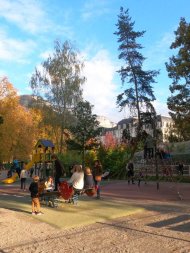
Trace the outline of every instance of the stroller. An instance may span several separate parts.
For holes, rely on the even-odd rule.
[[[95,188],[91,188],[83,190],[74,190],[72,186],[68,186],[70,185],[65,181],[64,181],[59,184],[58,189],[59,194],[67,203],[71,203],[76,204],[78,203],[78,199],[80,195],[85,194],[83,193],[88,194],[86,195],[90,197],[92,196],[96,193],[96,189]]]
[[[74,191],[72,187],[70,186],[69,185],[66,181],[64,181],[60,183],[59,182],[58,189],[59,194],[64,200],[69,201],[71,199],[74,193]]]
[[[64,181],[60,183],[58,187],[58,191],[60,195],[67,203],[71,203],[77,205],[78,203],[79,194],[80,196],[83,192],[83,190],[77,190],[75,189],[71,186],[65,181]]]

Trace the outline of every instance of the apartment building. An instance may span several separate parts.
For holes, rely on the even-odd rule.
[[[102,133],[100,137],[101,141],[104,142],[104,138],[106,134],[107,133],[111,133],[118,143],[121,143],[122,141],[123,132],[125,129],[129,133],[131,137],[135,137],[136,136],[136,132],[137,122],[138,122],[137,118],[131,118],[133,117],[129,118],[123,119],[122,120],[118,122],[116,126],[109,128],[102,127]],[[167,137],[169,130],[173,123],[172,119],[169,117],[158,115],[157,118],[156,127],[161,130],[163,136],[163,140],[164,142],[167,141]],[[150,125],[144,125],[143,128],[144,132],[145,131],[152,136],[153,136],[153,129],[151,129]]]

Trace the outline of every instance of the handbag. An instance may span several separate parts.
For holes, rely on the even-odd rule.
[[[95,180],[98,182],[100,182],[102,178],[102,176],[98,175],[100,176],[95,176]]]

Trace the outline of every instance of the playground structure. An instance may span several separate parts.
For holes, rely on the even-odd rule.
[[[141,158],[142,159],[136,159],[135,164],[135,174],[138,181],[139,179],[139,184],[138,184],[140,187],[140,181],[144,181],[146,185],[146,183],[154,178],[156,179],[156,174],[157,176],[157,183],[162,180],[173,183],[173,188],[176,192],[181,201],[183,197],[180,189],[180,185],[179,183],[183,180],[184,176],[189,178],[190,174],[190,165],[184,165],[183,173],[179,173],[181,172],[177,169],[178,167],[178,163],[174,162],[172,158],[166,159],[161,158],[163,159],[153,157],[153,158],[149,159],[145,159]],[[139,174],[142,175],[140,179]]]
[[[51,155],[54,153],[55,147],[53,143],[49,140],[44,139],[40,139],[36,144],[33,151],[31,161],[27,164],[26,164],[25,168],[28,172],[34,165],[35,169],[35,173],[37,171],[36,169],[37,167],[42,169],[41,173],[42,173],[44,177],[46,173],[46,169],[50,170],[50,165],[52,165]],[[17,179],[18,178],[18,174],[15,172],[12,176],[1,181],[6,184],[10,184],[14,183]],[[39,168],[38,170],[38,175],[39,173]]]

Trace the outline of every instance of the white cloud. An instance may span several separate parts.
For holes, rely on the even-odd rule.
[[[99,1],[95,0],[87,0],[82,10],[81,11],[82,18],[86,21],[92,18],[104,15],[104,14],[109,13],[108,1],[103,0]]]
[[[66,34],[71,37],[74,35],[70,26],[66,25],[68,15],[67,11],[62,11],[62,16],[63,22],[61,25],[57,24],[53,21],[52,16],[51,10],[48,10],[48,5],[46,6],[44,1],[30,0],[0,0],[0,17],[4,18],[8,22],[6,23],[11,23],[19,28],[19,29],[32,34],[36,34],[40,33],[41,34],[51,31],[51,33],[55,33],[60,35]]]
[[[48,56],[52,56],[53,52],[54,51],[48,50],[46,51],[45,51],[40,54],[40,58],[43,58],[41,59],[46,60],[48,58],[50,57]]]
[[[123,117],[121,113],[119,113],[116,107],[116,98],[118,94],[117,85],[113,81],[116,70],[116,66],[114,64],[110,59],[108,54],[106,50],[100,50],[92,59],[85,61],[84,73],[85,77],[86,75],[87,81],[84,86],[84,90],[83,95],[85,100],[89,101],[94,107],[94,113],[108,117],[111,120],[116,122]]]
[[[157,114],[161,114],[163,116],[169,116],[169,112],[168,114],[169,111],[166,103],[162,102],[158,100],[155,100],[153,103],[154,108],[155,106],[156,112]]]
[[[27,40],[23,41],[21,40],[15,39],[8,37],[6,33],[5,32],[1,30],[0,33],[0,59],[3,60],[20,63],[26,63],[30,61],[27,58],[27,57],[34,49],[36,45],[35,44],[32,40]]]
[[[7,72],[5,71],[7,70],[2,70],[1,68],[0,73],[0,79],[3,77],[8,76]]]
[[[46,16],[44,12],[42,7],[40,6],[39,1],[33,0],[26,0],[28,1],[22,0],[13,0],[15,1],[9,0],[1,0],[0,3],[0,16],[4,18],[6,20],[13,23],[19,27],[19,28],[29,32],[34,33],[41,29],[42,24],[44,28],[48,26],[48,22],[45,18]]]

